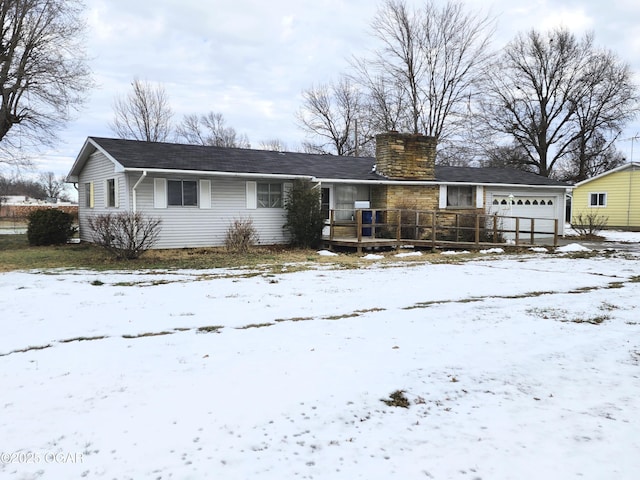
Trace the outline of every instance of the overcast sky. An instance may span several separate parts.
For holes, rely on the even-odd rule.
[[[296,125],[294,114],[301,104],[301,92],[313,84],[331,81],[348,68],[348,57],[366,52],[371,45],[369,25],[380,2],[367,0],[86,0],[88,24],[87,47],[96,86],[82,112],[62,131],[60,147],[35,161],[38,170],[67,174],[87,136],[114,136],[108,126],[113,116],[112,104],[116,96],[128,93],[133,78],[161,83],[169,96],[176,122],[189,113],[221,112],[230,126],[249,137],[252,147],[258,148],[261,141],[278,138],[294,151],[305,136]],[[493,48],[499,48],[521,31],[564,25],[580,36],[587,31],[594,31],[596,44],[613,50],[636,71],[640,73],[640,2],[635,0],[466,0],[467,9],[493,14],[498,20]],[[631,152],[631,141],[618,143],[618,147],[628,158]],[[631,126],[623,137],[633,137],[640,129],[640,121]],[[634,160],[640,160],[640,142],[636,142]],[[410,5],[421,5],[420,0],[407,0]]]

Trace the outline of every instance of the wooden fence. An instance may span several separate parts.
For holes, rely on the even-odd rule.
[[[458,248],[481,248],[501,246],[525,246],[548,245],[558,246],[558,220],[524,217],[502,216],[468,211],[377,209],[357,209],[348,211],[330,210],[329,233],[323,237],[328,246],[355,247],[360,252],[362,248],[377,247],[399,247],[409,245],[434,249],[443,247]]]

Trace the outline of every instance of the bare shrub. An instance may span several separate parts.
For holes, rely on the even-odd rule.
[[[137,258],[154,245],[159,237],[161,220],[147,217],[138,212],[121,212],[116,214],[109,213],[89,217],[88,222],[91,229],[94,243],[104,248],[118,259],[133,259]]]
[[[572,225],[573,229],[577,231],[580,236],[585,238],[596,237],[606,226],[608,222],[608,217],[600,215],[596,213],[581,213],[576,216],[574,216]]]
[[[225,245],[228,251],[235,253],[245,253],[259,241],[259,237],[257,231],[254,226],[251,218],[246,218],[242,219],[234,219],[231,223],[226,233],[225,240]]]

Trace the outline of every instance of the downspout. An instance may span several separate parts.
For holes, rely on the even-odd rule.
[[[133,213],[137,213],[137,194],[136,190],[137,188],[147,175],[147,171],[145,170],[144,169],[141,176],[135,184],[132,189],[133,199]]]

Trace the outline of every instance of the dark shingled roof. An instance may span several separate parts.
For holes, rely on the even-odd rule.
[[[126,169],[159,169],[252,174],[275,174],[312,177],[322,179],[373,181],[386,180],[382,176],[374,172],[375,157],[348,157],[340,156],[217,147],[90,137],[95,142]],[[445,183],[506,184],[564,187],[569,185],[542,176],[514,169],[435,166],[436,182]],[[76,175],[80,172],[71,172]]]

